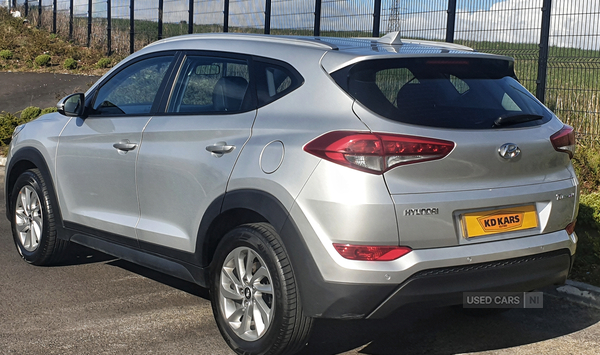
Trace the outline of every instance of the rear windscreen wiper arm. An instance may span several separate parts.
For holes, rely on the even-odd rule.
[[[538,120],[543,118],[543,115],[531,114],[517,114],[515,115],[504,115],[497,118],[494,122],[493,127],[508,126],[526,122]]]

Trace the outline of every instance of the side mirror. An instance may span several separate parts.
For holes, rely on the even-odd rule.
[[[85,97],[83,93],[78,93],[69,95],[62,99],[57,103],[57,108],[59,113],[66,116],[75,117],[79,117],[83,116],[85,108]]]

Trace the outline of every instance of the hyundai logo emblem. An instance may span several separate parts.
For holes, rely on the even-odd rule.
[[[506,160],[511,159],[517,157],[521,152],[520,148],[515,144],[513,143],[506,143],[499,147],[498,150],[499,156]]]

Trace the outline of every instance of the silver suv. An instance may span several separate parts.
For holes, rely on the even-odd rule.
[[[70,243],[80,244],[210,288],[215,319],[227,343],[239,354],[294,354],[307,342],[313,318],[363,319],[384,317],[407,304],[449,305],[462,303],[463,291],[526,291],[566,281],[577,243],[574,227],[578,203],[578,182],[570,161],[575,147],[574,132],[517,82],[512,58],[479,53],[454,44],[401,40],[395,32],[378,39],[317,38],[229,34],[198,34],[165,39],[150,45],[120,63],[83,94],[72,94],[59,102],[57,111],[15,129],[6,169],[6,205],[17,249],[27,262],[40,266],[58,261]]]

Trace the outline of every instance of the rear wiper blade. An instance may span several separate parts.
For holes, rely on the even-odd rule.
[[[514,115],[504,115],[499,117],[494,121],[493,128],[497,127],[514,125],[516,124],[533,121],[543,119],[543,115],[531,114],[518,114]]]

